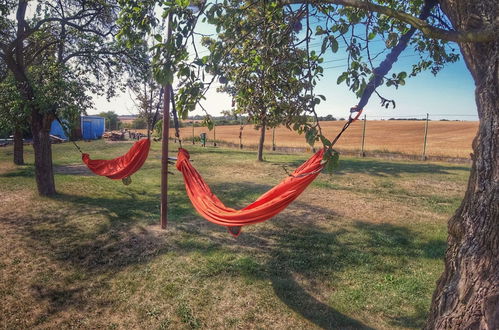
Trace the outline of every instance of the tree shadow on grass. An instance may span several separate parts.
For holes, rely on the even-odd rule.
[[[451,171],[468,171],[471,169],[466,166],[449,166],[436,164],[415,162],[404,162],[373,160],[345,158],[341,158],[339,168],[335,170],[334,175],[339,175],[354,174],[358,173],[382,177],[393,176],[397,177],[403,174],[451,174]],[[305,161],[299,160],[295,161],[282,163],[275,163],[275,165],[285,165],[290,172],[300,165]]]
[[[278,224],[283,232],[271,254],[267,267],[274,292],[289,307],[321,328],[328,329],[348,328],[357,329],[369,329],[370,327],[336,310],[315,297],[322,295],[319,288],[322,278],[335,286],[335,275],[352,268],[363,268],[375,274],[388,276],[403,269],[407,264],[407,259],[420,258],[442,258],[445,250],[445,241],[435,240],[424,242],[417,242],[418,234],[404,227],[387,224],[376,224],[364,222],[355,222],[352,229],[340,229],[330,232],[314,226],[298,224],[288,225]],[[415,328],[422,328],[427,310],[421,311],[416,304],[416,313],[404,312],[405,309],[399,311],[400,314],[387,321],[394,325]],[[335,295],[323,298],[334,303]],[[309,284],[300,284],[300,278],[305,280]],[[361,241],[353,241],[348,237],[355,237]],[[356,303],[365,304],[361,301]]]
[[[344,314],[331,306],[329,301],[335,297],[322,296],[315,286],[321,288],[320,281],[325,280],[333,284],[335,275],[350,267],[360,267],[370,262],[376,271],[387,273],[404,266],[405,257],[441,258],[445,242],[416,240],[418,234],[407,228],[395,225],[355,222],[352,229],[342,227],[342,218],[326,208],[314,206],[298,201],[294,202],[289,209],[268,223],[255,226],[237,239],[232,239],[228,234],[220,235],[225,229],[207,222],[196,215],[183,191],[179,194],[172,194],[170,201],[174,229],[185,234],[171,237],[167,233],[148,229],[149,225],[156,222],[159,217],[159,196],[152,194],[141,195],[136,192],[127,192],[123,198],[99,198],[86,196],[60,195],[54,198],[74,206],[74,211],[49,215],[36,215],[21,222],[11,218],[12,226],[19,226],[19,232],[28,237],[28,246],[40,256],[45,256],[67,265],[76,272],[84,274],[88,280],[97,275],[101,278],[95,285],[103,285],[125,267],[150,263],[153,259],[170,251],[208,255],[214,251],[226,254],[238,253],[244,256],[244,262],[219,264],[219,270],[212,273],[225,278],[227,274],[269,280],[277,298],[283,302],[287,307],[321,328],[330,329],[342,328],[369,329],[367,325]],[[74,285],[61,288],[53,285],[34,286],[38,299],[48,301],[52,309],[49,313],[58,313],[70,307],[84,307],[89,301],[83,289],[89,280]],[[267,185],[240,183],[213,184],[212,188],[229,204],[245,204],[271,187]],[[416,327],[421,325],[426,314],[417,312],[417,315],[397,315],[393,320],[394,324]],[[103,214],[108,221],[104,224],[97,223],[90,228],[84,228],[84,223],[71,221],[72,217],[83,215],[91,219],[96,212]],[[389,256],[401,259],[397,264],[386,264],[380,256]],[[348,241],[349,235],[355,237],[358,231],[365,239],[361,241]],[[331,231],[331,223],[325,224],[326,220],[340,227]],[[201,261],[200,268],[208,268]]]
[[[0,177],[10,178],[21,177],[34,177],[35,172],[34,171],[34,166],[32,165],[23,165],[11,170],[4,173],[0,173]]]
[[[273,219],[270,224],[261,224],[257,230],[244,231],[238,239],[234,240],[227,233],[226,236],[215,235],[218,226],[208,225],[202,230],[194,230],[183,227],[179,229],[207,238],[218,246],[223,246],[232,251],[240,253],[241,249],[246,250],[249,258],[255,253],[264,255],[265,264],[256,265],[248,272],[248,262],[230,263],[219,267],[244,276],[270,280],[276,296],[291,309],[319,327],[327,329],[371,329],[367,325],[346,315],[332,307],[326,301],[334,298],[323,297],[313,284],[303,284],[309,280],[319,287],[322,279],[333,284],[336,274],[353,267],[369,267],[370,271],[388,275],[405,267],[409,259],[426,258],[433,259],[442,258],[445,250],[445,242],[441,240],[422,240],[420,234],[405,227],[385,223],[353,222],[347,230],[340,223],[343,219],[328,209],[307,204],[296,200],[289,210]],[[395,325],[417,328],[422,326],[426,315],[425,311],[418,310],[414,315],[409,313],[395,316],[390,322]],[[213,189],[243,190],[244,184],[237,187],[228,187],[224,185],[213,185]],[[339,229],[330,231],[330,227],[322,227],[323,221],[329,221],[339,225]],[[316,222],[317,217],[327,215],[326,219]],[[265,191],[268,187],[263,186],[258,189]],[[226,230],[221,227],[218,232]]]

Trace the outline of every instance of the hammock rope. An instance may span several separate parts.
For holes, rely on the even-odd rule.
[[[57,115],[55,111],[53,112],[54,116],[60,125],[68,139],[75,147],[82,155],[83,153],[83,152],[79,146],[71,137],[65,125],[60,119]]]

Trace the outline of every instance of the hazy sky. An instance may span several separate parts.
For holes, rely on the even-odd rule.
[[[424,117],[429,112],[431,119],[440,119],[477,120],[476,107],[474,99],[474,84],[470,74],[462,60],[449,65],[435,77],[429,72],[424,72],[414,78],[407,79],[406,84],[398,89],[382,87],[377,90],[385,97],[393,99],[398,103],[396,109],[386,109],[381,107],[377,96],[373,95],[364,112],[368,118],[374,119],[396,117]],[[348,90],[346,84],[336,85],[337,77],[345,70],[347,62],[344,47],[340,46],[340,50],[335,54],[328,54],[323,65],[325,72],[324,76],[316,88],[316,93],[325,95],[327,99],[317,106],[318,114],[323,115],[331,114],[337,117],[348,117],[349,108],[357,104],[356,96]],[[122,115],[137,113],[128,93],[124,93],[108,102],[105,98],[94,97],[95,108],[88,113],[95,114],[104,111],[113,111]],[[216,84],[206,95],[207,99],[202,103],[211,115],[220,115],[221,111],[230,109],[231,101],[227,95],[216,92]],[[394,72],[403,71],[410,72],[413,64],[418,60],[418,55],[408,48],[400,57],[394,68]],[[200,24],[198,30],[204,33],[212,33],[214,29],[206,24]],[[374,40],[374,48],[380,49],[385,44],[380,40]],[[310,44],[319,49],[321,42],[317,40]],[[191,114],[204,114],[199,108]]]

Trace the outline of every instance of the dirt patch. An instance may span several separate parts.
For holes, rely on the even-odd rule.
[[[56,174],[72,175],[91,176],[94,174],[88,169],[88,167],[83,164],[74,164],[72,165],[56,166],[55,165],[54,170]]]

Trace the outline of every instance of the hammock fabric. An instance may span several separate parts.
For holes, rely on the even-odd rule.
[[[91,160],[89,154],[83,153],[82,156],[82,160],[92,172],[98,175],[108,177],[108,178],[117,180],[129,177],[141,168],[148,156],[150,145],[150,139],[143,139],[134,143],[134,144],[127,153],[122,156],[109,160]]]
[[[284,209],[304,191],[307,187],[318,175],[323,166],[321,162],[323,158],[324,150],[322,149],[316,153],[289,176],[276,186],[268,191],[251,204],[240,210],[236,210],[225,206],[212,192],[197,170],[193,167],[189,160],[189,154],[186,150],[181,148],[178,153],[178,157],[176,165],[177,169],[183,174],[184,181],[187,193],[193,205],[199,214],[209,221],[219,225],[226,226],[231,234],[236,237],[240,234],[242,226],[253,224],[265,221],[273,217]]]

